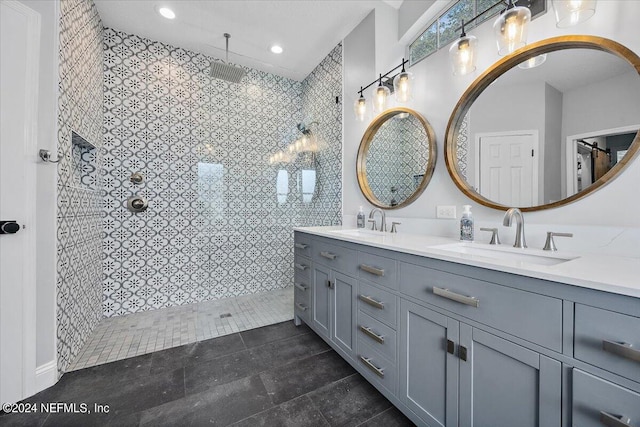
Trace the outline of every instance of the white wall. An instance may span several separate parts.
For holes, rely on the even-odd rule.
[[[37,215],[36,219],[37,239],[37,249],[36,258],[37,264],[36,307],[37,311],[36,326],[36,365],[41,366],[54,360],[56,354],[55,337],[56,316],[55,311],[56,257],[57,222],[56,224],[57,165],[39,163],[37,170]],[[57,158],[56,125],[58,66],[58,18],[57,1],[22,0],[21,2],[41,14],[40,63],[38,109],[38,148],[51,150],[53,158]]]
[[[544,161],[542,162],[544,166],[544,170],[542,174],[544,177],[544,203],[549,203],[557,201],[562,198],[562,186],[563,178],[561,165],[564,151],[564,139],[562,138],[563,106],[563,94],[549,84],[545,84],[545,118]]]
[[[416,96],[410,107],[422,113],[432,125],[437,136],[438,156],[434,175],[427,189],[414,203],[405,208],[389,212],[389,216],[405,219],[401,231],[417,232],[422,231],[454,236],[458,228],[457,221],[435,220],[436,205],[458,205],[458,218],[463,204],[472,204],[477,224],[501,224],[503,212],[481,206],[464,196],[453,183],[445,167],[443,152],[446,128],[449,117],[456,103],[464,91],[478,76],[499,59],[492,31],[492,22],[488,21],[469,32],[479,38],[477,70],[473,74],[465,76],[452,76],[448,59],[448,48],[442,49],[411,68],[416,78]],[[637,192],[637,184],[640,180],[640,162],[636,159],[615,181],[585,199],[563,207],[526,214],[527,224],[554,224],[560,227],[557,231],[562,231],[562,226],[577,225],[624,227],[638,227],[637,213],[640,209],[640,199]],[[529,42],[557,36],[573,34],[588,34],[613,39],[640,55],[640,29],[637,25],[637,18],[640,14],[640,1],[598,1],[597,13],[588,21],[568,29],[557,29],[552,11],[532,21],[529,33]],[[366,210],[372,209],[360,192],[356,180],[355,163],[357,148],[368,123],[357,123],[345,108],[344,187],[344,225],[355,225],[355,217],[359,205],[364,205]],[[345,39],[345,75],[350,75],[353,62],[348,53],[356,50],[361,56],[371,48],[363,44],[362,50],[353,45],[358,41],[350,36]],[[352,83],[345,80],[345,102],[353,101],[358,86],[369,81],[353,79]],[[376,40],[397,37],[397,32],[375,25]],[[398,54],[385,68],[390,68],[400,62],[402,54]],[[375,55],[384,54],[390,51],[382,51],[376,46]],[[616,206],[615,216],[608,210],[609,206]],[[579,242],[581,236],[576,236],[572,241]],[[505,230],[507,237],[512,230]],[[638,85],[637,75],[634,83]]]

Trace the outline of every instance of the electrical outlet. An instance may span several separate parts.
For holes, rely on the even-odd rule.
[[[456,206],[437,206],[437,210],[436,214],[437,218],[446,219],[455,219],[456,217]]]

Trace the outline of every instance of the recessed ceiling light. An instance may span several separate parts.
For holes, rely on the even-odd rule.
[[[281,46],[277,45],[272,45],[270,49],[272,53],[276,54],[280,54],[283,52],[283,48]]]
[[[173,19],[175,18],[175,14],[172,10],[167,7],[162,7],[158,9],[158,11],[162,17],[169,19]]]

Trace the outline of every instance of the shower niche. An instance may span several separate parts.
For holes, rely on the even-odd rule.
[[[73,185],[78,188],[95,191],[97,190],[97,174],[96,161],[97,151],[96,146],[74,131],[72,131],[71,158]]]

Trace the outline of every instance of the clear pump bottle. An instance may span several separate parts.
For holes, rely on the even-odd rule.
[[[464,210],[460,222],[460,241],[474,241],[474,222],[473,217],[471,211],[471,205],[464,205],[463,208]]]
[[[361,205],[358,213],[357,216],[357,228],[365,228],[365,216],[362,205]]]

